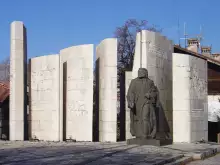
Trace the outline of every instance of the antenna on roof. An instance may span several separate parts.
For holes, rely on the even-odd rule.
[[[200,24],[200,33],[197,37],[199,42],[199,47],[201,50],[202,42],[203,38],[204,39],[202,31],[202,26]]]
[[[187,45],[187,41],[188,37],[187,38],[188,34],[186,32],[186,22],[184,22],[184,38],[179,38],[182,39],[185,41],[185,49]]]
[[[181,46],[180,39],[180,30],[179,19],[179,15],[178,17],[178,38],[179,46]]]

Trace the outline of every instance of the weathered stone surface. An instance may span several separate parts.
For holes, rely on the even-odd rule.
[[[27,126],[25,115],[27,110],[26,93],[26,88],[27,84],[26,75],[27,53],[26,42],[26,30],[22,22],[18,21],[16,21],[11,23],[11,42],[10,69],[10,113],[9,111],[10,117],[10,140],[23,140],[27,137],[24,136],[26,131],[26,124]]]
[[[31,97],[29,98],[30,104],[29,103],[30,111],[29,126],[30,134],[30,138],[33,139],[53,141],[59,141],[59,75],[60,77],[59,70],[59,55],[49,55],[45,56],[37,57],[31,59],[30,62],[31,76],[30,81],[31,79],[29,91]]]
[[[146,139],[136,138],[132,138],[134,139],[129,139],[127,140],[127,144],[132,145],[130,144],[135,145],[148,145],[157,146],[161,146],[165,145],[172,144],[172,140],[170,139]]]
[[[207,61],[190,55],[174,53],[173,56],[173,99],[174,97],[173,104],[173,109],[174,133],[173,131],[174,142],[193,142],[198,141],[202,139],[207,140],[208,126],[208,122],[207,99]]]
[[[158,89],[159,93],[160,107],[159,114],[159,118],[158,129],[159,133],[167,132],[171,132],[172,136],[172,109],[172,98],[173,100],[172,93],[172,55],[173,49],[172,42],[166,39],[166,37],[162,36],[158,33],[148,31],[144,30],[141,38],[141,33],[137,33],[135,52],[133,68],[132,73],[132,77],[135,78],[137,77],[138,69],[142,67],[147,69],[149,74],[149,78],[154,81],[155,84]],[[141,42],[142,44],[142,50],[140,47]],[[142,37],[142,43],[141,41]],[[142,51],[142,56],[141,54]],[[166,135],[161,135],[164,136]]]
[[[92,128],[93,122],[92,124],[93,112],[93,45],[85,45],[75,46],[64,49],[60,51],[60,96],[60,102],[62,105],[60,108],[60,127],[64,127],[63,128],[60,133],[64,133],[64,139],[74,139],[78,141],[92,141]]]
[[[106,141],[112,141],[112,142],[116,141],[117,131],[116,127],[117,125],[117,39],[111,38],[110,39],[106,39],[101,42],[97,47],[96,50],[96,56],[99,66],[97,66],[99,70],[99,79],[98,77],[99,83],[98,81],[99,87],[98,86],[99,95],[99,102],[98,100],[99,108],[99,139],[101,142]]]

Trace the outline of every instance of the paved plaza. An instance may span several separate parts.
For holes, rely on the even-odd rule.
[[[0,141],[0,164],[7,165],[76,165],[145,165],[161,165],[165,164],[170,165],[175,165],[181,162],[187,163],[195,159],[199,159],[198,157],[205,153],[211,155],[211,149],[215,148],[217,153],[219,145],[201,144],[175,144],[162,147],[150,146],[146,146],[128,145],[124,142],[111,143],[89,142],[40,142],[18,141]],[[205,163],[211,163],[216,165],[216,163],[220,162],[220,154],[215,156],[204,161],[199,161],[193,162],[189,165],[199,165]]]
[[[60,143],[50,142],[0,142],[0,164],[9,165],[53,165],[57,164],[62,165],[70,165],[74,164],[78,165],[82,165],[86,164],[91,165],[100,165],[104,164],[119,165],[129,165],[134,164],[138,165],[147,164],[145,165],[162,163],[162,164],[171,162],[174,159],[182,157],[182,154],[179,153],[166,148],[162,148],[151,146],[144,146],[126,145],[124,142],[120,143],[67,143],[58,142]]]

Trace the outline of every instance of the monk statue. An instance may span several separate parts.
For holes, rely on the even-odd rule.
[[[131,134],[137,138],[152,139],[156,139],[157,127],[156,111],[158,92],[156,86],[155,86],[153,81],[148,78],[148,73],[147,69],[143,68],[139,68],[138,73],[138,77],[132,80],[129,87],[127,95],[128,107],[131,110],[130,115],[131,122],[130,123],[130,130]]]

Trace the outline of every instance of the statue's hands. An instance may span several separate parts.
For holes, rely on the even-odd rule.
[[[128,105],[128,107],[132,109],[133,107],[134,109],[134,103],[133,102],[129,102]]]
[[[147,99],[150,99],[150,94],[148,93],[146,93],[145,96]]]

